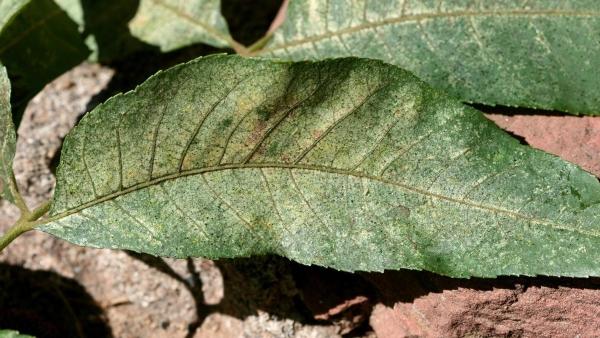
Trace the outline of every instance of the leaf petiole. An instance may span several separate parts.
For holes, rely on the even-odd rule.
[[[17,222],[4,233],[0,239],[0,252],[7,246],[15,239],[22,234],[33,229],[38,223],[36,221],[49,211],[50,205],[49,201],[46,201],[37,208],[31,212],[28,211],[24,212],[22,211],[21,216]]]
[[[11,192],[13,196],[15,205],[20,209],[21,215],[27,215],[31,213],[31,212],[28,207],[19,191],[14,175],[11,175],[11,176],[8,183],[9,183],[9,187]]]
[[[259,52],[271,39],[274,33],[270,32],[269,32],[261,38],[248,47],[247,46],[246,50],[249,54],[247,55],[253,55]]]

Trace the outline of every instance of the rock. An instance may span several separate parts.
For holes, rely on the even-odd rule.
[[[249,317],[244,328],[244,338],[331,338],[342,337],[338,333],[338,329],[331,326],[319,326],[303,325],[290,319],[280,320],[271,316],[264,312],[260,312],[258,316]]]
[[[494,288],[487,290],[464,288],[453,290],[445,290],[439,293],[430,293],[411,302],[399,302],[392,306],[376,305],[371,317],[371,324],[379,338],[418,337],[561,337],[600,337],[600,298],[598,290],[574,287],[534,285],[527,287],[518,284],[513,288]]]
[[[489,114],[485,115],[501,127],[514,134],[521,137],[531,146],[553,154],[579,165],[596,176],[600,176],[600,117],[558,116],[530,115],[513,115]]]
[[[208,316],[194,336],[194,338],[243,338],[243,321],[233,317],[216,313]]]

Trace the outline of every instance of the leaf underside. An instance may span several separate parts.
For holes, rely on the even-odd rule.
[[[0,60],[6,67],[12,83],[13,93],[13,111],[15,123],[18,125],[27,102],[50,81],[85,60],[89,52],[78,31],[77,24],[55,3],[51,0],[34,0],[30,1],[16,0],[3,0],[0,6],[0,10],[10,9],[0,13]]]
[[[579,1],[549,0],[524,1],[520,0],[492,1],[469,0],[453,1],[413,0],[352,1],[338,0],[308,0],[304,1],[290,1],[286,20],[260,55],[276,57],[287,60],[321,59],[334,57],[351,56],[379,59],[402,67],[413,72],[432,85],[468,102],[558,110],[578,114],[600,115],[600,96],[596,93],[600,83],[600,44],[597,38],[600,34],[600,2],[595,0]]]
[[[12,119],[10,102],[11,90],[9,79],[5,68],[0,63],[0,151],[0,197],[13,203],[15,202],[14,191],[11,190],[10,182],[13,178],[13,172],[12,165],[16,148],[16,134],[14,125]]]
[[[211,56],[189,62],[153,76],[134,91],[114,97],[85,116],[66,138],[57,177],[57,188],[48,223],[40,229],[83,246],[129,249],[169,257],[203,256],[212,258],[278,254],[305,264],[315,264],[345,270],[423,269],[450,276],[545,275],[587,276],[600,274],[599,210],[600,185],[594,177],[568,162],[518,143],[475,110],[447,97],[402,69],[378,61],[350,58],[315,62],[289,63],[229,56]]]
[[[221,7],[221,0],[141,0],[138,11],[129,24],[132,35],[150,44],[158,46],[165,52],[197,43],[205,43],[217,47],[229,47],[232,40],[230,36],[226,22],[220,11]]]

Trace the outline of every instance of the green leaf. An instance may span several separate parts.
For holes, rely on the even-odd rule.
[[[128,26],[129,22],[133,17],[137,11],[139,6],[139,0],[106,0],[102,1],[92,0],[55,0],[69,15],[78,25],[87,45],[92,52],[89,57],[89,60],[95,62],[113,62],[131,54],[146,49],[156,48],[147,44],[132,36]]]
[[[54,2],[64,10],[67,14],[78,26],[80,31],[83,31],[85,27],[85,16],[82,1],[86,0],[54,0]],[[95,13],[98,15],[102,15],[105,13]]]
[[[133,35],[150,44],[159,46],[162,51],[166,52],[197,43],[205,43],[217,47],[240,47],[230,36],[226,22],[220,11],[221,0],[141,0],[139,8],[134,18],[130,21],[129,26]]]
[[[35,337],[28,335],[21,334],[17,331],[9,330],[0,330],[0,338],[35,338]]]
[[[89,52],[78,31],[77,26],[62,9],[50,0],[2,0],[0,6],[0,61],[6,66],[13,87],[13,94],[12,99],[15,124],[19,124],[22,113],[28,101],[49,82],[62,73],[83,61]]]
[[[286,20],[260,55],[277,57],[287,60],[321,59],[344,56],[356,56],[383,60],[410,70],[430,84],[468,102],[560,110],[577,114],[600,115],[600,75],[600,45],[597,40],[600,33],[600,2],[594,0],[580,1],[548,0],[525,1],[519,0],[491,1],[468,0],[456,1],[408,0],[390,0],[380,1],[309,0],[305,1],[290,1]]]
[[[0,2],[0,27],[4,27],[14,16],[20,10],[31,0],[4,0]]]
[[[14,180],[14,176],[12,166],[16,148],[16,133],[11,114],[10,99],[10,94],[11,90],[9,81],[6,70],[1,64],[0,66],[0,142],[2,142],[0,148],[0,197],[6,199],[12,203],[15,203],[18,194],[15,189]]]
[[[600,275],[600,185],[595,177],[556,157],[522,145],[476,111],[433,89],[406,71],[380,61],[349,58],[310,63],[287,63],[233,56],[212,56],[189,62],[153,76],[134,91],[114,97],[84,117],[65,139],[57,179],[56,192],[48,223],[40,229],[78,244],[99,247],[130,249],[170,257],[200,256],[214,258],[275,253],[305,264],[314,264],[345,270],[423,269],[451,276],[533,275],[538,274],[579,276]]]

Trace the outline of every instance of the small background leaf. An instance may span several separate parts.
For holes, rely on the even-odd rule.
[[[3,0],[1,9],[10,8],[8,12],[0,12],[0,23],[4,23],[0,28],[0,61],[6,66],[13,87],[12,104],[15,123],[18,125],[27,102],[49,82],[62,73],[83,61],[89,53],[78,31],[77,25],[57,4],[50,0],[36,0],[32,1],[12,0]]]
[[[13,0],[9,1],[0,1],[0,27],[3,27],[13,19],[14,15],[20,11],[30,0]]]
[[[0,338],[35,338],[35,337],[28,335],[21,334],[17,331],[9,330],[0,330]]]
[[[202,42],[217,47],[234,47],[235,43],[230,36],[225,20],[221,14],[221,0],[141,0],[138,11],[129,24],[130,29],[133,35],[150,44],[159,46],[162,51],[169,51],[193,44]]]
[[[139,6],[139,0],[106,0],[102,1],[90,0],[55,0],[70,16],[78,25],[81,33],[87,45],[92,52],[88,58],[92,61],[107,63],[117,61],[137,52],[159,49],[147,44],[132,35],[128,27],[128,23],[135,15]]]
[[[310,63],[285,63],[228,56],[215,56],[196,60],[155,75],[133,92],[112,98],[86,116],[65,140],[57,180],[56,193],[49,219],[43,230],[82,245],[128,249],[166,256],[233,257],[275,253],[306,264],[316,264],[344,270],[424,269],[451,276],[491,276],[512,274],[588,276],[600,274],[598,220],[600,216],[600,185],[595,177],[552,155],[523,146],[477,112],[432,89],[404,70],[375,60],[344,59]]]
[[[11,188],[11,182],[13,178],[13,171],[12,167],[16,146],[16,137],[15,128],[12,119],[10,104],[10,93],[11,95],[10,84],[6,70],[1,64],[0,66],[0,142],[2,142],[0,145],[0,189],[1,197],[13,203],[15,202],[14,192]]]
[[[381,1],[307,0],[290,2],[285,22],[260,54],[291,60],[319,59],[346,56],[356,56],[383,60],[410,70],[430,84],[466,101],[495,105],[530,107],[564,111],[577,114],[600,115],[600,96],[596,93],[600,83],[600,45],[597,38],[600,34],[600,1],[480,1],[476,0],[458,1],[397,0]]]

